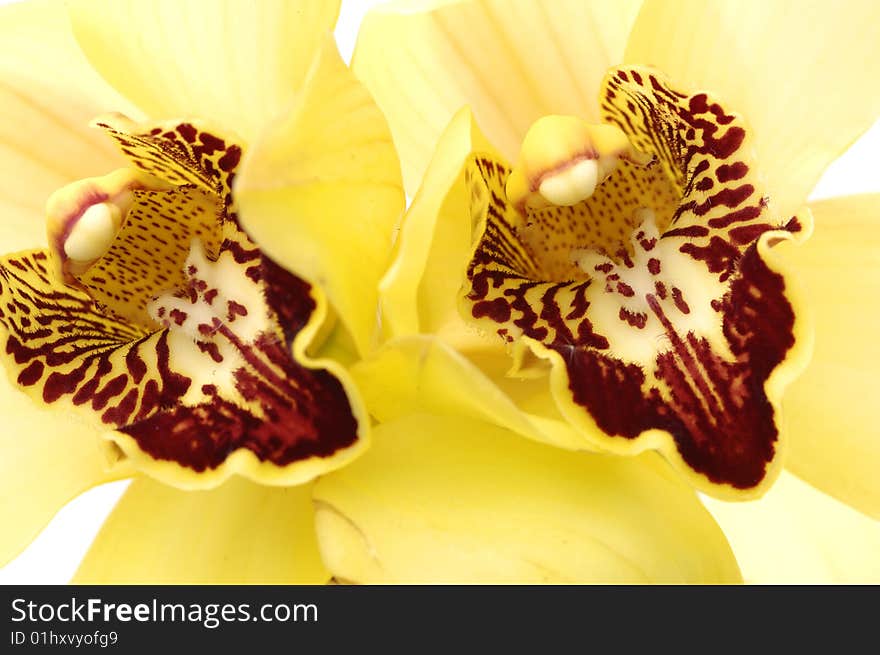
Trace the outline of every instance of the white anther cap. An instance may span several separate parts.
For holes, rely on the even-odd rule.
[[[82,214],[73,226],[69,234],[64,241],[64,251],[67,257],[76,262],[88,262],[98,259],[107,251],[116,235],[120,225],[122,216],[120,208],[114,204],[105,202],[91,205]]]

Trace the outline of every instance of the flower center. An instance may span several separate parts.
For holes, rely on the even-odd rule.
[[[590,124],[578,117],[553,115],[543,117],[534,123],[525,136],[517,163],[507,180],[506,189],[508,199],[524,216],[528,211],[553,206],[573,206],[590,197],[598,186],[612,174],[622,159],[641,165],[649,163],[652,158],[635,150],[622,130],[614,126]]]
[[[177,186],[138,169],[120,169],[103,177],[81,180],[56,191],[47,202],[47,231],[51,260],[56,273],[65,283],[85,291],[106,311],[147,329],[158,327],[145,309],[152,298],[165,291],[182,288],[185,284],[183,266],[192,238],[201,238],[211,243],[215,254],[220,240],[221,201],[218,195],[191,185]]]
[[[513,226],[520,241],[539,268],[543,278],[554,280],[588,279],[594,271],[578,268],[584,253],[595,252],[618,261],[633,254],[631,238],[646,216],[644,209],[650,209],[653,220],[661,229],[667,225],[680,198],[680,193],[653,157],[637,150],[623,131],[616,126],[590,124],[576,116],[544,116],[535,122],[524,138],[519,157],[505,184],[506,198],[520,216]]]
[[[526,348],[551,365],[550,386],[559,409],[581,431],[588,445],[624,454],[655,447],[702,488],[747,494],[769,483],[778,467],[778,406],[782,385],[768,380],[795,349],[796,317],[787,299],[784,278],[763,257],[774,244],[809,230],[806,217],[775,218],[769,215],[743,119],[704,93],[683,94],[657,71],[630,66],[609,72],[600,98],[606,125],[594,126],[572,117],[548,116],[535,123],[524,140],[520,157],[513,168],[487,155],[476,155],[465,176],[478,226],[461,306],[467,318],[511,343],[518,362]]]
[[[242,149],[189,122],[142,127],[116,115],[99,123],[117,142],[134,167],[79,181],[54,193],[47,205],[48,249],[0,257],[0,353],[15,383],[41,403],[64,404],[91,420],[123,452],[150,473],[172,484],[209,487],[234,472],[279,484],[298,483],[353,457],[361,447],[361,414],[349,403],[348,390],[333,363],[312,361],[305,352],[327,319],[322,292],[269,260],[239,227],[231,186]]]

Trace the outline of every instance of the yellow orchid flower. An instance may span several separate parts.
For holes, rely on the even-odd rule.
[[[621,460],[654,467],[658,451],[676,471],[677,480],[716,498],[705,501],[725,529],[748,581],[868,581],[880,579],[880,443],[868,400],[880,355],[874,338],[878,242],[870,224],[880,209],[878,195],[805,203],[822,170],[880,116],[880,86],[862,72],[880,53],[874,31],[880,15],[875,3],[818,4],[680,0],[631,2],[513,0],[397,1],[372,10],[362,26],[352,65],[388,118],[413,201],[402,224],[394,261],[380,287],[385,346],[352,369],[383,436],[381,444],[351,466],[323,477],[315,488],[322,553],[331,571],[347,580],[458,579],[584,579],[579,559],[564,546],[579,526],[568,512],[570,498],[601,499],[587,523],[593,540],[622,559],[602,570],[613,581],[629,562],[648,579],[659,579],[633,539],[622,547],[604,520],[612,492],[602,485]],[[556,448],[500,444],[488,424]],[[632,496],[647,526],[656,507]],[[589,490],[567,488],[579,475],[599,481]],[[390,477],[381,457],[400,463]],[[474,457],[455,456],[455,443]]]
[[[3,416],[0,562],[15,557],[66,501],[100,482],[125,477],[135,478],[103,534],[78,574],[79,581],[326,582],[330,576],[321,562],[314,533],[310,481],[355,459],[368,445],[370,425],[360,394],[340,361],[316,351],[329,338],[329,349],[363,354],[373,346],[379,277],[388,264],[394,228],[405,206],[399,164],[384,117],[339,56],[331,35],[340,3],[326,0],[269,0],[251,3],[182,0],[32,2],[0,7],[0,210],[0,357],[5,372],[0,383]],[[189,555],[169,560],[167,534],[187,535]],[[135,546],[156,521],[166,521],[166,536]],[[137,524],[114,536],[114,524]],[[203,556],[209,543],[217,556]]]
[[[59,3],[29,3],[0,12],[1,46],[29,65],[1,71],[8,130],[1,133],[5,165],[3,241],[13,253],[2,260],[4,367],[2,405],[8,422],[3,444],[2,560],[15,556],[66,500],[107,479],[135,477],[79,568],[76,582],[326,582],[332,573],[351,581],[602,581],[739,582],[739,570],[725,538],[691,489],[650,455],[625,461],[587,452],[580,457],[521,439],[495,422],[410,414],[375,427],[376,451],[347,477],[328,477],[318,486],[306,482],[359,456],[366,434],[363,404],[341,365],[371,352],[379,283],[402,202],[398,167],[384,120],[323,38],[339,10],[336,2],[73,2],[69,22]],[[384,529],[388,493],[399,494],[411,533]],[[328,570],[324,562],[365,553],[375,576]],[[299,415],[277,398],[292,386],[315,400]],[[426,567],[420,554],[439,544],[451,559]],[[339,511],[350,489],[359,489],[360,506]],[[323,368],[319,386],[305,388],[304,376]],[[363,490],[360,480],[380,469],[380,483]],[[84,128],[94,118],[111,139]],[[335,538],[315,541],[317,533],[343,531]],[[327,338],[318,359],[308,347]],[[49,196],[48,243],[43,200]],[[366,548],[362,536],[379,529]]]

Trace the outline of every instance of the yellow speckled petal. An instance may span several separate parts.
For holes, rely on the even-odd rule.
[[[39,406],[9,383],[4,371],[0,371],[0,414],[3,418],[3,428],[0,434],[0,521],[4,527],[0,531],[0,567],[21,552],[65,503],[95,485],[123,477],[130,472],[117,462],[110,461],[99,447],[99,433],[91,426],[68,415]]]
[[[876,519],[880,519],[880,437],[876,411],[877,376],[880,369],[880,342],[877,337],[880,320],[880,237],[876,228],[880,217],[880,193],[821,201],[810,206],[817,220],[814,236],[801,246],[792,246],[781,252],[805,286],[813,309],[816,332],[814,356],[804,374],[796,380],[785,396],[787,424],[791,438],[786,467],[816,487]]]
[[[214,122],[248,142],[256,137],[264,123],[277,115],[289,102],[304,79],[318,45],[333,28],[339,9],[339,0],[265,0],[260,2],[180,0],[77,0],[69,5],[75,35],[92,64],[110,83],[154,119],[197,118]]]
[[[705,503],[721,527],[734,550],[746,583],[769,584],[880,584],[880,523],[821,493],[787,472],[783,472],[776,484],[760,501],[741,503],[728,503],[706,498]]]
[[[182,492],[147,479],[134,480],[103,527],[72,581],[84,584],[323,584],[331,578],[320,559],[313,527],[314,512],[310,498],[310,487],[272,488],[236,478],[211,491]]]
[[[57,188],[82,177],[100,174],[119,166],[122,161],[109,142],[88,126],[94,115],[109,111],[133,112],[132,107],[92,70],[70,32],[63,2],[37,0],[0,7],[0,251],[6,252],[45,245],[44,205],[49,194]]]
[[[280,120],[272,124],[246,155],[234,188],[243,226],[263,251],[288,269],[322,288],[363,354],[376,336],[378,283],[389,262],[394,230],[399,221],[405,204],[397,156],[384,118],[367,92],[341,60],[331,39],[325,41],[300,95]]]
[[[610,2],[573,0],[477,0],[461,2],[397,2],[371,10],[361,28],[352,65],[387,115],[403,162],[407,190],[413,193],[430,158],[435,141],[455,112],[464,104],[472,105],[477,122],[508,158],[513,158],[530,123],[546,113],[568,113],[594,119],[598,118],[597,89],[607,67],[620,61],[627,34],[638,9],[639,0]]]
[[[880,40],[875,29],[880,20],[880,4],[858,0],[830,3],[793,0],[766,2],[735,2],[723,0],[647,0],[636,22],[625,54],[626,63],[656,66],[679,84],[712,92],[729,108],[742,114],[753,128],[757,162],[766,182],[772,210],[783,220],[795,214],[826,166],[875,121],[880,111],[880,82],[876,75],[866,74],[865,63],[880,59]]]
[[[374,447],[353,465],[321,479],[315,486],[316,524],[322,558],[339,580],[363,583],[582,583],[689,582],[720,583],[740,581],[737,565],[722,534],[690,488],[671,475],[653,454],[634,459],[570,453],[529,442],[495,426],[459,417],[412,415],[378,426]]]

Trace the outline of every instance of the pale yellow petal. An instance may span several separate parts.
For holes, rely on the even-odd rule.
[[[423,180],[402,222],[393,263],[380,283],[383,328],[388,336],[439,332],[449,323],[461,323],[456,301],[470,255],[472,234],[468,189],[464,182],[464,166],[473,152],[492,152],[492,148],[479,130],[468,108],[462,108],[449,123],[440,138]]]
[[[873,520],[821,493],[785,471],[771,490],[760,500],[742,503],[730,503],[708,498],[703,500],[728,538],[738,560],[745,582],[763,584],[855,584],[880,582],[880,522]]]
[[[464,104],[472,105],[477,122],[508,158],[513,158],[528,127],[540,116],[552,113],[576,114],[593,120],[598,117],[598,87],[608,66],[619,63],[630,27],[638,9],[639,0],[607,2],[600,0],[476,0],[460,2],[397,2],[374,9],[363,21],[352,64],[388,117],[401,156],[408,191],[412,194],[430,157],[436,139],[456,111]]]
[[[240,478],[233,478],[220,487],[209,491],[181,491],[142,477],[134,481],[108,519],[82,563],[74,579],[74,583],[91,584],[125,583],[172,584],[324,584],[330,577],[320,560],[313,528],[314,511],[310,503],[310,486],[277,488],[258,485]]]
[[[398,419],[411,413],[424,412],[483,421],[504,427],[523,436],[567,449],[583,449],[583,439],[555,410],[546,379],[535,380],[535,384],[519,380],[507,380],[504,376],[505,368],[509,368],[509,359],[504,350],[494,356],[485,353],[477,361],[494,374],[491,379],[474,363],[438,338],[423,335],[396,338],[388,342],[373,356],[354,365],[351,371],[372,415],[382,422]],[[494,382],[504,382],[509,390],[523,390],[517,396],[520,406]]]
[[[77,39],[96,69],[115,87],[155,119],[196,117],[237,133],[247,142],[256,137],[264,123],[282,111],[304,80],[317,47],[334,25],[339,11],[339,0],[262,0],[254,3],[235,0],[76,0],[71,3],[71,17]]]
[[[880,367],[880,342],[877,337],[880,323],[880,239],[877,228],[880,217],[880,193],[821,201],[810,206],[816,219],[815,234],[803,245],[780,249],[804,286],[813,307],[816,336],[814,356],[805,373],[792,384],[784,399],[790,442],[790,452],[786,463],[789,469],[823,491],[880,520],[880,427],[877,420],[876,397]]]
[[[378,427],[374,447],[354,464],[321,479],[315,486],[316,524],[322,557],[339,580],[365,583],[738,582],[739,571],[723,535],[690,488],[677,480],[653,454],[634,459],[570,453],[532,443],[494,426],[461,418],[412,415]]]
[[[71,34],[63,2],[38,1],[0,7],[0,251],[7,252],[45,244],[44,206],[50,193],[74,180],[103,173],[122,165],[111,142],[88,125],[96,115],[109,111],[122,111],[137,115],[135,110],[92,70]]]
[[[125,467],[108,461],[105,450],[99,448],[99,437],[94,429],[69,414],[38,406],[9,383],[4,371],[0,371],[0,414],[3,418],[3,427],[0,431],[0,524],[0,566],[12,559],[25,548],[63,505],[81,493],[98,484],[123,477],[127,474]]]
[[[458,111],[442,134],[421,185],[402,222],[393,262],[380,284],[383,330],[389,339],[375,356],[353,370],[373,414],[383,421],[413,411],[460,414],[502,425],[529,438],[567,448],[583,448],[584,442],[562,418],[552,398],[545,375],[529,380],[506,377],[512,363],[504,342],[494,334],[486,333],[464,322],[458,308],[458,296],[472,249],[471,200],[463,169],[473,157],[498,155],[475,124],[469,107]]]
[[[368,350],[377,327],[378,283],[389,262],[394,229],[400,219],[405,201],[397,158],[385,120],[367,92],[341,60],[331,39],[326,39],[299,97],[279,121],[273,123],[246,155],[234,186],[244,227],[264,252],[293,272],[323,289],[345,326],[349,329],[361,352]]]
[[[880,39],[876,30],[880,19],[880,4],[858,0],[835,2],[704,0],[647,0],[634,26],[625,57],[626,63],[655,65],[683,88],[704,89],[719,97],[728,108],[741,113],[752,126],[758,164],[765,178],[771,204],[782,221],[795,213],[830,162],[838,156],[880,115],[880,80],[866,68],[866,63],[880,59]]]

